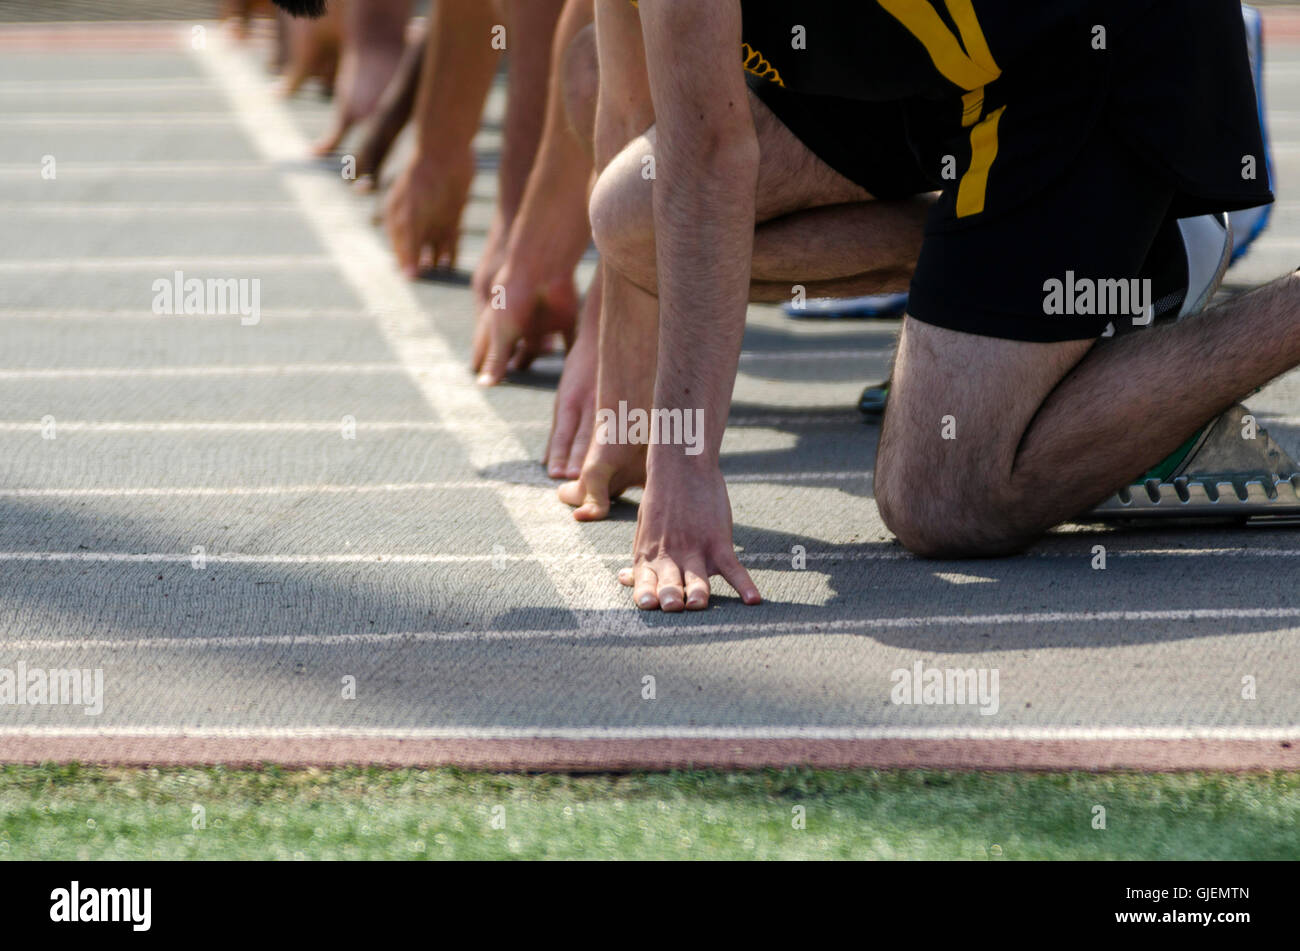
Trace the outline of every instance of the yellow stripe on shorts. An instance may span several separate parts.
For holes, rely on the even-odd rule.
[[[956,214],[958,218],[966,217],[982,213],[985,208],[986,195],[989,172],[998,152],[998,123],[1005,109],[1005,105],[991,113],[971,129],[972,160],[970,166],[960,181],[956,205]]]
[[[969,0],[948,0],[947,6],[962,35],[966,50],[927,0],[878,0],[879,4],[922,43],[938,71],[947,79],[963,89],[970,91],[984,86],[998,78],[1000,71],[992,57]]]

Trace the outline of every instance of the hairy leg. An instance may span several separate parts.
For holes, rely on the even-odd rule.
[[[1181,323],[1105,342],[1027,343],[964,334],[906,319],[877,460],[875,491],[882,518],[908,548],[923,555],[957,557],[1009,554],[1021,549],[1053,525],[1083,512],[1177,448],[1192,432],[1256,387],[1300,364],[1300,274],[1295,273]],[[944,439],[945,416],[951,424]]]
[[[565,0],[504,0],[509,30],[508,48],[507,101],[503,129],[501,159],[498,175],[497,203],[483,255],[472,280],[481,307],[486,304],[488,284],[503,262],[510,231],[524,195],[530,171],[536,158],[546,111],[553,39]]]
[[[622,399],[630,406],[648,407],[652,404],[657,354],[658,300],[628,280],[602,256],[596,407],[615,408]],[[594,152],[597,170],[606,167],[628,142],[650,127],[654,119],[639,18],[634,8],[622,0],[598,0],[596,7],[597,50],[599,59],[599,90],[595,121]],[[609,444],[592,439],[578,480],[560,485],[559,499],[575,507],[574,517],[580,520],[603,519],[608,513],[611,498],[628,488],[643,484],[645,476],[645,447]],[[592,204],[593,230],[600,210],[593,194]]]

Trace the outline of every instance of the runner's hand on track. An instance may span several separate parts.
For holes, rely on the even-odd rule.
[[[553,335],[562,334],[572,344],[578,305],[576,292],[571,275],[540,284],[532,280],[513,278],[508,267],[501,270],[489,288],[487,304],[479,312],[475,331],[472,368],[477,374],[480,385],[490,386],[499,383],[508,370],[525,370],[544,349]]]
[[[745,604],[754,605],[762,601],[756,586],[737,558],[732,541],[732,514],[723,474],[713,465],[703,468],[696,462],[666,462],[665,452],[680,451],[678,447],[657,447],[638,513],[633,566],[620,570],[619,582],[633,588],[633,600],[643,611],[659,608],[666,612],[703,609],[708,607],[711,575],[720,574],[737,592]]]
[[[400,269],[411,279],[417,278],[422,267],[436,267],[445,261],[450,268],[455,269],[461,216],[468,199],[474,172],[474,155],[467,151],[451,160],[414,159],[395,181],[385,203],[385,223]]]

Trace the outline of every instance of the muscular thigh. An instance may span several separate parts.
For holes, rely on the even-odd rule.
[[[653,187],[656,180],[654,165],[657,141],[657,131],[653,126],[635,137],[604,167],[593,192],[591,206],[592,225],[601,251],[617,260],[626,260],[634,278],[653,275]],[[828,166],[796,138],[751,91],[749,98],[760,148],[760,163],[756,193],[756,224],[798,211],[833,205],[871,201],[870,193]],[[606,89],[602,78],[602,98]]]
[[[868,191],[831,168],[794,135],[751,90],[749,99],[760,150],[760,158],[755,219],[759,223],[797,211],[831,205],[872,200]]]

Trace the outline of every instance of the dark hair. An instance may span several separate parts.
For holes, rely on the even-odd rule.
[[[275,4],[293,16],[319,17],[325,13],[325,0],[272,0]]]

